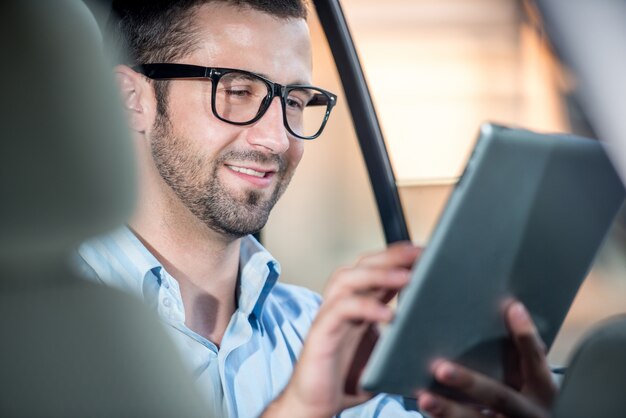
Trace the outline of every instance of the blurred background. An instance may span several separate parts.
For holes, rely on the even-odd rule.
[[[595,136],[579,107],[575,92],[575,81],[552,51],[531,3],[519,0],[355,0],[342,0],[342,5],[357,48],[383,130],[412,239],[416,244],[425,245],[472,149],[480,123],[489,121],[546,132],[570,132],[587,136]],[[382,249],[385,244],[380,221],[341,85],[326,39],[313,14],[310,23],[314,47],[314,83],[339,94],[339,102],[322,137],[305,145],[305,155],[292,184],[274,211],[263,233],[263,242],[282,264],[284,281],[302,285],[321,292],[333,271],[339,266],[353,263],[360,253]],[[624,227],[626,216],[621,213],[577,298],[550,354],[550,360],[556,364],[564,363],[572,349],[594,323],[623,309],[626,304],[626,267]]]

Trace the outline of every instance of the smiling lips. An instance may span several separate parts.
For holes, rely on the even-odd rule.
[[[259,171],[249,168],[235,166],[227,165],[227,167],[234,171],[245,174],[261,178],[265,177],[265,175],[270,171]]]
[[[269,185],[273,176],[277,171],[273,169],[268,169],[266,170],[258,168],[254,169],[248,167],[244,167],[233,165],[228,165],[227,163],[226,167],[233,172],[237,173],[241,177],[250,182],[254,184],[258,187],[264,187]]]

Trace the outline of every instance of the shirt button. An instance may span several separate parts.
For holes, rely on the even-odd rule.
[[[167,289],[171,288],[170,287],[169,283],[167,282],[169,281],[163,281],[163,286]]]
[[[171,306],[171,300],[169,298],[165,298],[163,302],[164,306],[168,308]]]

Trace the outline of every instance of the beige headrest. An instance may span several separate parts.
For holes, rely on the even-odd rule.
[[[135,193],[135,171],[132,145],[111,70],[102,54],[101,37],[94,16],[80,0],[9,0],[0,3],[0,49],[3,63],[0,70],[0,259],[63,252],[89,236],[102,232],[124,222],[132,210]]]

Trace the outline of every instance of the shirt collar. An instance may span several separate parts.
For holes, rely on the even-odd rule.
[[[79,249],[79,253],[86,262],[92,266],[99,277],[104,283],[126,290],[140,297],[145,298],[146,281],[152,281],[156,279],[160,284],[161,271],[164,267],[128,227],[124,226],[104,236],[90,240]],[[280,264],[255,238],[250,235],[241,239],[239,271],[239,287],[238,310],[246,316],[254,315],[260,317],[266,299],[273,288],[280,274]]]
[[[248,316],[253,315],[258,318],[261,314],[266,299],[276,283],[281,271],[280,265],[276,259],[252,236],[247,236],[242,239],[240,252],[239,283],[240,288],[239,303],[238,309],[244,314]]]
[[[123,226],[105,235],[91,239],[79,247],[79,255],[89,264],[101,281],[108,285],[122,289],[143,298],[144,281],[159,277],[159,270],[163,267],[156,258],[141,242],[138,238],[127,226]]]

